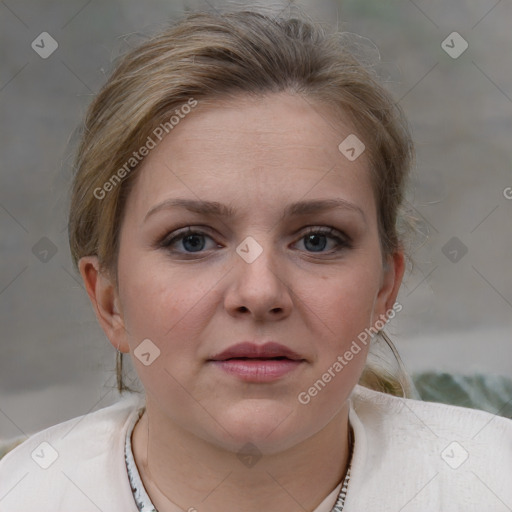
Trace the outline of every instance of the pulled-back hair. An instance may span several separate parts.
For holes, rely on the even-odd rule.
[[[126,199],[142,161],[132,157],[162,125],[170,132],[170,117],[185,105],[204,100],[213,101],[241,94],[261,96],[281,92],[299,95],[308,101],[330,107],[333,119],[349,121],[365,145],[370,167],[371,182],[376,201],[380,243],[384,257],[403,248],[398,226],[407,178],[413,159],[412,142],[403,113],[369,67],[359,61],[340,35],[302,17],[274,17],[253,11],[244,10],[227,13],[193,12],[125,54],[119,61],[109,79],[89,106],[76,158],[69,221],[69,238],[72,257],[75,265],[82,256],[96,255],[103,270],[109,272],[117,282],[117,262],[120,228]],[[407,394],[407,379],[405,374],[391,375],[367,365],[359,384],[395,394]],[[118,389],[130,389],[123,384],[122,354],[118,353]]]

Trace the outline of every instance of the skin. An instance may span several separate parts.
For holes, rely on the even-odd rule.
[[[195,508],[200,511],[314,510],[344,477],[348,458],[348,399],[364,368],[368,348],[364,348],[307,406],[298,402],[298,392],[307,391],[363,331],[393,307],[403,275],[405,259],[401,250],[387,257],[385,267],[379,241],[375,198],[372,191],[366,152],[352,163],[339,152],[338,144],[355,129],[334,119],[329,109],[286,92],[258,98],[241,96],[209,104],[200,104],[146,158],[127,202],[121,228],[117,289],[107,273],[100,272],[96,256],[81,258],[80,271],[99,320],[112,345],[131,356],[146,393],[146,411],[132,434],[134,456],[146,489],[160,512]],[[304,360],[296,370],[272,383],[247,383],[225,373],[206,361],[213,355],[242,340],[276,341],[299,353]],[[233,219],[193,213],[184,209],[162,207],[148,216],[148,212],[164,201],[177,197],[215,201],[234,207]],[[360,209],[336,209],[281,219],[283,209],[292,202],[341,198]],[[160,349],[160,356],[146,367],[132,352],[146,338]],[[176,241],[172,247],[160,247],[159,241],[187,225],[200,229],[206,234]],[[262,247],[262,253],[249,264],[235,250],[249,235]],[[348,246],[320,233],[309,242],[305,227],[330,227],[350,238]],[[255,445],[263,457],[250,468],[236,456],[247,442]]]

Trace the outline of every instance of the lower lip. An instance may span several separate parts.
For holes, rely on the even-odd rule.
[[[265,360],[259,359],[230,359],[222,361],[211,361],[218,367],[227,373],[235,376],[242,380],[250,382],[270,382],[278,379],[288,374],[294,370],[303,362],[299,360],[281,359],[280,360],[272,359]]]

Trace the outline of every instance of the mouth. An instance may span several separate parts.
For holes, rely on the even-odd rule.
[[[282,378],[295,370],[307,360],[289,348],[283,345],[274,342],[270,342],[260,345],[250,342],[243,342],[232,346],[211,358],[209,362],[224,372],[241,380],[249,382],[269,382]]]

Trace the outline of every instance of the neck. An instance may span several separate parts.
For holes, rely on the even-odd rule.
[[[274,455],[264,455],[258,460],[249,458],[245,464],[232,452],[221,449],[181,429],[167,418],[158,418],[159,410],[148,402],[144,414],[136,425],[132,434],[132,446],[134,457],[144,485],[155,507],[161,512],[189,511],[218,512],[229,510],[241,510],[252,512],[286,510],[292,512],[313,511],[340,482],[345,476],[349,460],[348,423],[348,404],[322,429],[313,436],[289,449]],[[165,429],[159,428],[158,425],[165,425]]]

